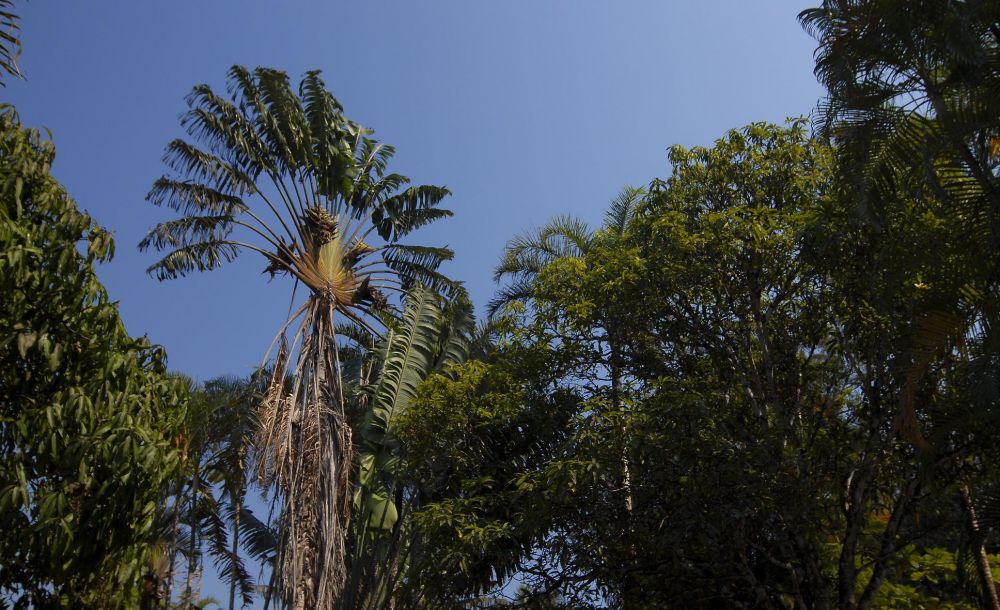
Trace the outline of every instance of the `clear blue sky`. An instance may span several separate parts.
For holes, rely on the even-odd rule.
[[[202,81],[223,89],[226,69],[235,63],[283,68],[296,79],[305,70],[318,68],[351,117],[376,130],[378,137],[398,148],[395,169],[419,182],[446,185],[455,193],[447,203],[457,215],[420,234],[426,242],[449,243],[458,254],[446,272],[466,283],[477,303],[484,304],[492,295],[491,271],[507,238],[565,212],[599,223],[605,205],[625,183],[642,184],[667,172],[665,149],[671,144],[709,144],[727,129],[760,120],[778,121],[811,111],[821,92],[812,74],[813,42],[795,20],[808,1],[489,1],[215,1],[176,0],[169,2],[36,0],[22,4],[25,82],[10,82],[0,98],[17,106],[26,124],[52,129],[58,153],[55,172],[81,206],[114,232],[118,248],[115,260],[99,271],[132,334],[145,334],[168,349],[171,367],[200,378],[248,372],[258,361],[287,310],[287,283],[266,283],[261,260],[253,257],[211,273],[158,284],[143,273],[155,255],[138,253],[134,247],[149,227],[170,215],[144,202],[149,186],[164,171],[160,158],[166,142],[182,134],[177,122],[188,89]]]
[[[225,71],[235,63],[283,68],[295,79],[306,70],[318,68],[350,117],[376,130],[378,138],[397,147],[394,169],[418,182],[447,185],[454,193],[447,204],[457,215],[419,234],[424,242],[450,244],[458,255],[445,271],[465,283],[480,306],[493,295],[491,271],[507,239],[558,214],[570,213],[599,224],[606,204],[623,186],[667,176],[666,148],[672,144],[707,145],[732,127],[810,113],[822,92],[812,75],[814,42],[797,24],[796,13],[815,2],[783,0],[655,0],[604,2],[585,0],[433,1],[239,0],[105,1],[37,0],[17,3],[23,20],[25,82],[10,82],[0,100],[17,105],[25,124],[51,129],[58,151],[55,173],[81,205],[114,233],[118,247],[116,260],[98,270],[132,334],[144,334],[167,348],[171,367],[204,380],[220,374],[246,374],[256,365],[287,312],[289,284],[264,280],[262,260],[250,256],[226,269],[160,284],[143,273],[156,255],[138,253],[135,246],[150,226],[170,216],[143,201],[151,183],[164,171],[160,159],[165,144],[182,133],[176,121],[190,87],[203,81],[223,90]]]

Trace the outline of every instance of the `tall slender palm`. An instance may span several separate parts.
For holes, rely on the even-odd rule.
[[[347,119],[314,70],[303,77],[296,94],[283,71],[261,68],[251,71],[237,65],[229,71],[228,100],[202,84],[192,90],[181,123],[202,147],[179,139],[168,144],[164,160],[172,171],[156,182],[147,200],[181,212],[181,218],[156,225],[139,245],[141,249],[154,248],[168,253],[148,270],[160,280],[215,268],[248,250],[264,257],[269,274],[289,276],[308,290],[304,303],[293,302],[292,313],[279,330],[264,360],[273,357],[271,382],[260,408],[258,437],[259,475],[281,503],[279,548],[274,577],[280,601],[292,608],[329,608],[337,605],[346,576],[345,550],[352,505],[351,474],[353,461],[352,424],[345,410],[338,354],[338,323],[346,322],[376,333],[377,313],[390,307],[387,293],[400,292],[418,281],[439,289],[451,286],[436,268],[453,254],[447,249],[403,244],[399,241],[420,226],[451,214],[437,205],[449,192],[441,186],[406,187],[408,178],[386,171],[393,149],[370,138],[370,131]]]
[[[212,498],[205,476],[204,465],[206,456],[210,451],[211,440],[206,435],[212,407],[193,380],[180,375],[180,379],[187,387],[188,400],[184,419],[177,442],[183,475],[170,483],[164,491],[159,529],[161,553],[156,562],[155,596],[165,608],[170,604],[179,570],[179,561],[185,564],[185,579],[180,593],[181,603],[190,603],[195,596],[195,580],[201,564],[200,542],[202,530],[201,523],[208,512],[215,512],[210,505]]]
[[[240,608],[252,602],[253,582],[240,554],[242,516],[246,512],[245,499],[252,482],[248,476],[250,464],[253,458],[250,442],[255,430],[254,410],[260,391],[260,381],[267,375],[265,371],[248,378],[221,377],[205,382],[202,392],[213,407],[209,424],[209,428],[213,443],[213,451],[206,464],[210,481],[217,481],[220,494],[216,501],[217,515],[210,523],[208,535],[209,551],[222,579],[229,582],[228,610],[235,610],[238,597]]]
[[[230,610],[235,607],[237,595],[242,598],[241,607],[252,601],[253,583],[238,551],[243,503],[248,487],[245,464],[250,457],[248,439],[251,433],[254,386],[251,380],[218,377],[198,388],[188,379],[190,397],[182,433],[179,439],[185,474],[167,489],[161,521],[162,553],[157,580],[161,588],[156,592],[165,608],[171,603],[179,559],[185,566],[184,579],[179,592],[181,606],[192,607],[199,597],[199,582],[207,549],[222,579],[230,582]]]

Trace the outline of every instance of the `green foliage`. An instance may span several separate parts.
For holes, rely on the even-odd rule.
[[[892,570],[893,575],[880,589],[874,607],[892,610],[922,610],[931,608],[943,610],[974,610],[981,607],[972,601],[961,585],[956,566],[956,554],[944,548],[936,547],[921,549],[909,546],[894,559]],[[989,558],[994,570],[1000,569],[1000,555]]]
[[[479,467],[484,464],[490,448],[480,446],[481,436],[479,429],[498,425],[506,425],[515,420],[523,409],[523,395],[509,374],[481,362],[475,361],[448,371],[448,375],[435,375],[420,386],[414,407],[398,416],[395,423],[401,431],[401,440],[406,449],[415,478],[438,490],[451,487],[454,493],[456,483],[481,474]],[[498,439],[494,442],[506,443],[508,439]]]
[[[814,411],[816,401],[830,401],[832,410],[846,407],[834,387],[841,383],[837,362],[812,356],[828,337],[828,296],[820,275],[801,260],[807,231],[830,189],[831,151],[810,139],[801,121],[786,127],[757,124],[729,132],[710,148],[670,148],[671,176],[644,199],[623,238],[593,250],[577,287],[563,287],[559,270],[543,275],[541,293],[553,296],[553,311],[586,338],[585,329],[600,326],[614,330],[625,378],[619,409],[601,386],[591,390],[594,413],[576,435],[575,462],[597,464],[596,486],[579,485],[583,505],[601,505],[601,529],[587,528],[583,511],[567,527],[586,532],[585,545],[572,558],[580,572],[598,570],[610,593],[624,605],[705,604],[720,607],[748,602],[754,589],[777,601],[778,591],[795,589],[795,573],[782,570],[796,544],[809,547],[811,524],[836,524],[838,510],[825,486],[844,474],[824,458],[832,453],[851,459],[850,431],[846,425]],[[629,466],[631,497],[611,491],[621,488],[625,459]]]
[[[816,74],[829,91],[820,108],[823,130],[838,141],[840,183],[853,202],[851,231],[837,231],[849,242],[866,244],[850,275],[880,275],[885,281],[881,295],[872,290],[864,306],[870,313],[894,301],[904,323],[891,328],[867,324],[868,340],[895,343],[895,371],[902,384],[897,424],[902,436],[931,460],[961,449],[964,439],[980,438],[983,430],[996,430],[1000,404],[996,363],[1000,348],[996,335],[1000,313],[996,308],[1000,190],[997,177],[1000,69],[1000,7],[995,2],[976,0],[970,2],[869,0],[863,1],[827,0],[819,7],[802,12],[799,19],[818,40]],[[995,587],[988,587],[984,562],[972,561],[991,539],[991,528],[973,524],[958,536],[963,579],[976,585],[988,607],[997,607]],[[994,461],[979,446],[965,469],[990,484],[995,478]],[[935,398],[929,390],[938,367],[945,367],[948,389]],[[973,502],[966,495],[965,511],[971,519]],[[861,265],[881,267],[877,274],[868,274]],[[922,224],[924,231],[899,232]],[[910,235],[923,236],[923,244],[911,240]]]
[[[398,512],[391,499],[393,488],[396,484],[403,443],[394,433],[394,419],[405,417],[421,383],[435,372],[464,360],[468,344],[467,336],[473,322],[470,309],[460,305],[449,310],[443,300],[430,289],[416,288],[410,292],[401,319],[392,325],[383,342],[384,346],[378,355],[380,366],[375,383],[363,389],[368,403],[359,433],[361,444],[357,503],[366,498],[361,517],[369,521],[371,527],[391,530],[398,519]]]
[[[425,382],[401,425],[411,475],[437,493],[415,516],[430,559],[421,575],[445,608],[493,594],[515,570],[533,590],[556,594],[573,607],[818,607],[871,608],[906,598],[920,605],[971,599],[962,587],[937,592],[899,550],[904,541],[948,542],[953,576],[957,574],[953,550],[964,529],[956,479],[976,480],[983,472],[973,465],[990,444],[990,433],[965,425],[977,405],[964,399],[965,372],[959,354],[925,349],[928,367],[915,385],[896,355],[907,349],[914,312],[964,281],[950,272],[969,263],[958,223],[934,207],[912,180],[898,183],[898,204],[883,213],[878,227],[859,220],[836,170],[836,150],[810,136],[803,120],[784,126],[757,124],[729,132],[710,148],[670,149],[671,175],[612,207],[606,227],[593,233],[562,220],[512,242],[497,274],[515,282],[496,328],[494,355]],[[904,441],[899,406],[907,395],[927,436],[942,452],[932,464]]]
[[[110,235],[80,211],[49,173],[55,149],[35,131],[21,128],[16,113],[9,107],[0,112],[0,245],[0,402],[0,556],[0,595],[24,607],[122,607],[136,605],[149,564],[161,489],[179,472],[180,460],[174,441],[184,414],[185,385],[166,374],[163,351],[127,334],[115,308],[95,275],[93,265],[111,258],[114,249]]]
[[[413,565],[410,593],[433,607],[456,608],[512,576],[520,568],[520,560],[547,533],[549,519],[543,506],[548,496],[546,478],[541,469],[559,446],[573,404],[571,396],[559,393],[547,396],[524,382],[526,369],[538,363],[530,353],[508,344],[506,356],[494,363],[474,361],[448,368],[444,373],[431,376],[420,387],[408,410],[394,418],[394,428],[405,450],[404,475],[422,499],[414,516],[415,534],[419,543],[412,557]]]
[[[430,289],[418,286],[408,291],[401,316],[397,319],[385,319],[389,329],[384,337],[376,339],[355,332],[355,356],[350,356],[351,349],[340,352],[355,370],[347,377],[354,381],[350,399],[360,420],[355,431],[359,457],[354,502],[357,517],[352,524],[351,551],[348,558],[349,575],[340,604],[344,608],[375,608],[406,607],[400,585],[413,579],[411,556],[417,544],[412,523],[413,512],[420,504],[419,483],[406,478],[402,465],[404,446],[394,423],[409,412],[421,383],[432,375],[465,360],[470,346],[470,334],[474,324],[471,307],[466,299],[447,301]]]
[[[909,209],[908,214],[930,214],[955,229],[949,234],[955,241],[927,271],[936,269],[942,282],[916,282],[925,289],[913,308],[907,345],[900,347],[900,361],[907,361],[907,385],[901,405],[905,437],[926,452],[933,447],[923,437],[915,418],[913,396],[935,352],[958,348],[968,336],[984,347],[996,341],[987,338],[998,317],[994,302],[997,257],[983,254],[997,252],[1000,223],[996,211],[1000,202],[1000,182],[997,178],[999,105],[996,93],[1000,84],[1000,31],[997,26],[1000,10],[995,2],[926,0],[902,3],[894,0],[827,0],[821,6],[801,12],[800,20],[818,40],[816,74],[829,91],[820,108],[823,130],[838,141],[841,184],[854,200],[853,214],[879,232],[887,215],[915,200],[923,209]],[[919,256],[926,252],[912,248],[908,254]]]

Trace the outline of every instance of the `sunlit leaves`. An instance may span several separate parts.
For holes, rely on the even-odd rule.
[[[21,597],[37,608],[57,603],[74,607],[135,607],[148,571],[160,489],[179,470],[180,462],[174,439],[183,411],[184,387],[165,375],[163,351],[127,334],[116,310],[94,273],[95,263],[109,259],[114,249],[110,234],[84,215],[47,171],[54,155],[52,145],[33,131],[23,129],[9,107],[0,114],[0,245],[0,292],[0,324],[7,338],[0,344],[0,503],[0,550],[5,558],[0,569],[0,600]]]

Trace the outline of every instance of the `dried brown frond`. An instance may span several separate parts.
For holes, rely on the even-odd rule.
[[[352,304],[357,305],[368,305],[374,310],[384,310],[388,305],[388,300],[385,294],[378,288],[371,285],[371,276],[365,276],[354,291]]]
[[[269,273],[272,279],[279,273],[290,273],[294,268],[294,254],[292,248],[281,242],[278,247],[276,252],[269,255],[269,265],[265,268],[264,273]]]
[[[356,239],[352,243],[346,250],[343,257],[345,266],[349,267],[353,267],[368,255],[377,250],[360,239]]]
[[[286,340],[282,338],[268,384],[257,410],[258,429],[257,434],[257,444],[259,457],[256,475],[263,485],[268,486],[279,480],[287,477],[287,472],[283,472],[280,465],[286,460],[288,447],[284,440],[288,438],[291,422],[290,398],[287,394],[285,385],[288,363],[288,346]]]

